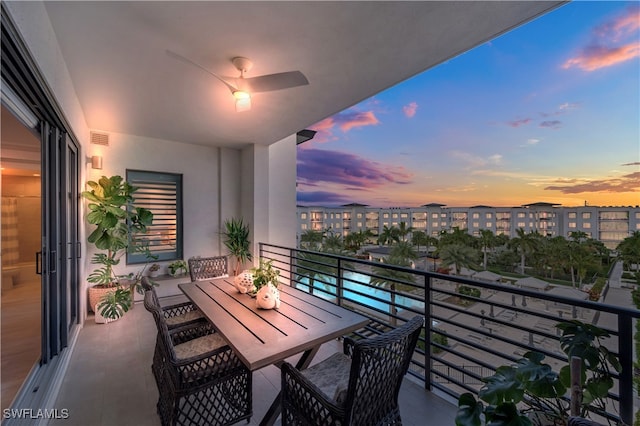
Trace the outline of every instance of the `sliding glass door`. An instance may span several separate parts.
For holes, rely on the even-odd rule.
[[[37,173],[33,172],[31,181],[37,190],[31,202],[36,204],[16,217],[16,221],[6,226],[30,243],[23,243],[29,260],[27,268],[33,277],[34,289],[28,293],[35,306],[33,319],[36,325],[28,328],[27,323],[23,321],[7,334],[22,337],[34,332],[36,343],[29,354],[20,358],[26,365],[26,372],[17,377],[13,393],[18,399],[46,399],[51,382],[74,333],[79,325],[80,278],[79,263],[80,250],[79,235],[79,173],[81,161],[79,146],[59,106],[43,83],[43,79],[20,38],[4,7],[1,3],[2,83],[0,87],[2,94],[3,129],[1,151],[4,189],[6,167],[10,162],[15,169],[32,162],[37,163]],[[3,255],[2,346],[2,409],[7,408],[14,396],[5,398],[5,366],[12,369],[17,364],[5,363],[5,356],[12,345],[5,345],[5,288],[13,290],[14,282],[5,281],[5,276],[16,277],[15,286],[20,287],[21,276],[6,268]],[[22,139],[26,145],[21,148],[20,142],[4,141],[7,127],[5,115],[21,125],[23,133],[30,136]],[[16,313],[23,316],[27,301],[23,299]],[[14,394],[20,387],[20,393]]]

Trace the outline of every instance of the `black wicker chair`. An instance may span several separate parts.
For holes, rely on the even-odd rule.
[[[381,335],[368,339],[356,340],[345,338],[344,345],[344,353],[337,353],[306,370],[300,371],[288,363],[284,362],[281,369],[282,385],[281,391],[282,413],[282,425],[401,425],[401,418],[398,403],[398,395],[403,378],[407,371],[424,321],[424,317],[416,316],[402,326]]]
[[[198,309],[190,302],[183,302],[171,305],[161,306],[154,287],[149,282],[147,277],[142,277],[141,284],[145,292],[145,307],[150,304],[161,312],[164,322],[169,330],[199,325],[206,325],[211,328],[211,325]],[[152,366],[152,371],[159,387],[161,378],[161,369],[164,364],[162,349],[162,340],[159,332],[156,341]],[[150,299],[148,304],[146,300],[148,292]]]
[[[182,326],[201,321],[206,321],[206,319],[198,309],[189,301],[179,303],[171,305],[161,306],[154,287],[149,282],[148,277],[142,277],[141,284],[145,292],[150,291],[152,292],[155,304],[160,308],[169,329]]]
[[[159,373],[156,377],[159,393],[157,408],[163,426],[172,425],[230,425],[245,419],[250,420],[252,413],[252,374],[237,357],[225,341],[208,322],[188,325],[169,330],[161,310],[156,303],[152,291],[145,291],[144,307],[152,313],[157,326],[160,343],[160,358],[153,361],[162,363],[154,369]]]
[[[210,279],[212,278],[228,276],[228,261],[226,256],[217,256],[215,257],[206,257],[192,258],[188,260],[189,270],[191,278],[191,281],[198,281]]]

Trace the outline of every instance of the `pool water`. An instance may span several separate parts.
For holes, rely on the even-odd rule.
[[[345,272],[343,279],[344,290],[343,295],[344,299],[353,301],[362,305],[378,309],[385,312],[389,312],[389,302],[391,298],[391,294],[388,289],[369,285],[370,280],[370,276],[364,274],[353,272]],[[313,285],[314,289],[319,289],[314,294],[325,299],[334,299],[336,294],[335,277],[323,277],[314,280]],[[424,310],[424,302],[401,296],[395,296],[395,302],[399,310],[406,308],[422,311]],[[296,285],[301,289],[309,292],[309,279],[305,276]]]

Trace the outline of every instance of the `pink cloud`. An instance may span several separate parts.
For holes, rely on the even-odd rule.
[[[354,112],[348,111],[334,116],[337,124],[343,132],[347,132],[353,128],[379,124],[379,122],[373,111],[358,112],[352,111]]]
[[[620,47],[594,46],[589,46],[583,49],[577,57],[571,58],[564,63],[562,67],[565,69],[576,67],[586,71],[594,71],[603,68],[609,67],[629,60],[640,56],[640,41],[636,41]]]
[[[523,118],[525,119],[521,119],[509,121],[507,123],[508,126],[516,128],[527,124],[531,122],[533,120],[530,118]]]
[[[600,180],[595,180],[587,182],[570,185],[566,182],[568,184],[560,185],[548,186],[544,188],[546,190],[559,191],[565,194],[575,194],[589,192],[623,193],[626,192],[636,192],[640,190],[640,172],[636,172],[630,174],[615,178]]]
[[[417,102],[412,102],[407,105],[403,106],[403,111],[406,117],[411,118],[415,116],[418,106]]]
[[[373,111],[344,111],[325,119],[309,127],[317,132],[313,140],[315,142],[326,142],[337,139],[333,133],[336,127],[345,133],[354,128],[380,124]]]
[[[586,46],[576,55],[568,59],[561,67],[565,69],[576,67],[589,72],[608,67],[625,62],[640,56],[640,43],[637,32],[640,28],[640,7],[634,5],[630,7],[621,15],[593,29],[593,39],[590,45]]]
[[[303,184],[315,184],[319,182],[332,183],[362,190],[364,189],[380,187],[389,184],[407,184],[412,182],[413,175],[403,167],[386,165],[371,161],[356,155],[339,151],[312,149],[298,150],[298,158],[297,171],[298,181]]]

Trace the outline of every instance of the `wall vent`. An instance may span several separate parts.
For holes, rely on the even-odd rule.
[[[90,143],[93,144],[107,146],[109,145],[109,134],[100,132],[91,131],[90,134]]]

